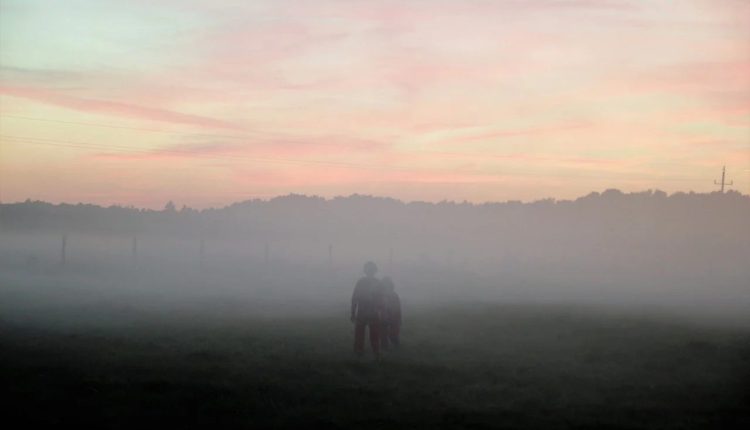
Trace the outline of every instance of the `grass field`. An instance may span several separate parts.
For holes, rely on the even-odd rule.
[[[295,319],[257,319],[239,316],[204,318],[153,318],[112,327],[46,330],[8,322],[2,322],[1,384],[6,395],[4,416],[20,418],[27,424],[83,424],[98,428],[126,428],[147,423],[173,427],[296,428],[604,428],[748,428],[750,421],[750,330],[714,327],[633,314],[557,306],[480,305],[428,310],[407,316],[403,334],[404,346],[377,363],[368,357],[359,362],[351,354],[352,327],[345,318],[320,316]]]

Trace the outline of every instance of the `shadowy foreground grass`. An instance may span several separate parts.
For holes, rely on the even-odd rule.
[[[632,316],[554,307],[481,306],[436,310],[410,315],[403,330],[403,349],[388,353],[380,364],[369,358],[357,362],[351,355],[351,327],[344,318],[258,319],[237,316],[211,319],[163,318],[136,322],[113,329],[45,330],[0,323],[0,384],[5,395],[4,419],[21,419],[25,426],[74,424],[98,428],[129,428],[146,424],[185,428],[208,427],[255,428],[544,428],[660,428],[750,428],[750,331],[739,329],[715,328]]]

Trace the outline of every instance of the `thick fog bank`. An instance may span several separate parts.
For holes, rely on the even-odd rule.
[[[52,320],[63,308],[97,316],[104,309],[127,315],[141,312],[224,313],[288,317],[314,314],[343,315],[363,262],[373,259],[381,268],[379,275],[392,275],[406,309],[485,302],[579,304],[656,309],[715,318],[742,318],[750,313],[750,197],[735,192],[703,194],[626,193],[610,190],[571,201],[512,202],[480,205],[449,203],[404,203],[391,199],[356,196],[329,200],[294,195],[265,201],[255,200],[209,210],[174,209],[171,204],[162,211],[83,205],[53,205],[36,201],[0,205],[0,290],[3,314],[18,318],[45,317]]]

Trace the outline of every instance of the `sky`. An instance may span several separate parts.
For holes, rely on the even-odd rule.
[[[47,0],[0,0],[0,201],[36,200],[161,208],[168,201],[197,208],[225,205],[236,201],[296,193],[329,197],[357,193],[427,201],[530,201],[545,198],[568,199],[606,189],[710,192],[724,165],[736,191],[750,194],[750,0],[304,0],[159,0]]]

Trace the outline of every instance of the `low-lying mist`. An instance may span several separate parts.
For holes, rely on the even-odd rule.
[[[750,309],[750,197],[738,193],[666,194],[659,191],[627,194],[611,190],[570,201],[513,202],[477,205],[465,203],[410,203],[358,195],[333,200],[292,195],[265,201],[255,200],[209,210],[176,209],[170,204],[162,211],[83,205],[53,205],[36,201],[0,205],[0,311],[4,320],[60,327],[79,324],[125,324],[137,318],[171,316],[220,318],[233,316],[293,318],[324,314],[346,318],[351,292],[365,261],[377,262],[380,275],[393,277],[406,314],[430,308],[483,303],[550,303],[634,310],[746,324]]]

